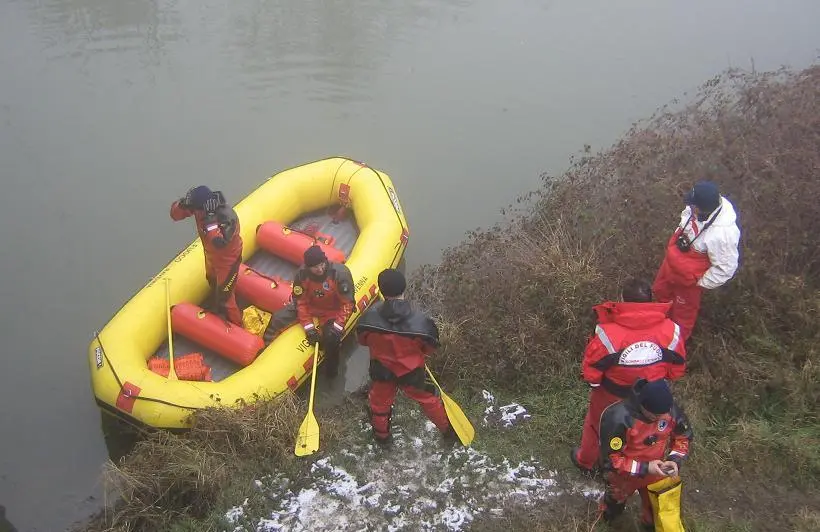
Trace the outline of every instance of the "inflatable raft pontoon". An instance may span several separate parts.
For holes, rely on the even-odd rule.
[[[286,329],[266,347],[261,338],[239,327],[228,327],[219,317],[201,310],[210,290],[205,278],[203,248],[198,237],[143,287],[95,335],[88,352],[92,386],[97,403],[101,408],[152,427],[180,429],[190,426],[190,413],[207,407],[242,405],[298,388],[310,375],[313,354],[298,323]],[[244,244],[243,263],[236,290],[240,306],[251,304],[272,312],[287,303],[302,249],[317,240],[331,258],[343,259],[352,274],[355,286],[356,309],[346,325],[345,335],[353,329],[362,312],[378,297],[377,276],[384,269],[400,265],[409,237],[408,225],[390,177],[364,164],[346,158],[331,158],[293,168],[272,176],[233,207],[239,216]],[[172,380],[149,368],[149,362],[168,358],[168,340],[165,279],[169,279],[172,319],[174,360],[190,353],[201,353],[213,381]]]

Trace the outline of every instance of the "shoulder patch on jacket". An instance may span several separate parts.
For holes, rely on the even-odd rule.
[[[303,288],[299,285],[294,283],[293,287],[292,292],[294,296],[301,296],[303,293]]]
[[[332,263],[332,274],[337,283],[338,291],[347,296],[353,294],[353,282],[352,275],[348,268],[343,264],[337,263]]]

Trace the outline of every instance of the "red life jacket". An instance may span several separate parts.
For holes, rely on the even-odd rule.
[[[679,326],[667,317],[672,303],[605,302],[594,307],[599,319],[599,324],[584,353],[583,378],[593,386],[601,384],[608,392],[622,398],[627,396],[633,384],[640,378],[651,380],[669,379],[673,380],[682,377],[685,371],[685,349]]]
[[[707,270],[711,267],[711,263],[707,253],[703,253],[698,251],[693,247],[686,252],[682,251],[677,247],[676,242],[678,236],[682,234],[683,229],[679,228],[672,235],[667,244],[665,257],[661,267],[661,271],[671,282],[684,286],[694,286]],[[696,226],[693,222],[693,228],[697,231]]]

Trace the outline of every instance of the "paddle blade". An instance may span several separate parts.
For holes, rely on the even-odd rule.
[[[465,446],[469,446],[472,442],[475,436],[475,430],[473,426],[458,404],[441,390],[441,396],[447,416],[456,434],[461,442]]]
[[[319,448],[319,425],[312,411],[309,411],[302,423],[296,438],[295,451],[295,456],[306,456],[315,453]]]

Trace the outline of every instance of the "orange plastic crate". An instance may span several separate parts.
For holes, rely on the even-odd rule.
[[[212,381],[211,368],[205,364],[201,353],[196,352],[174,357],[174,366],[177,376],[180,380],[197,381]],[[156,357],[153,357],[148,360],[148,367],[152,371],[167,378],[170,370],[170,363],[168,359]]]

